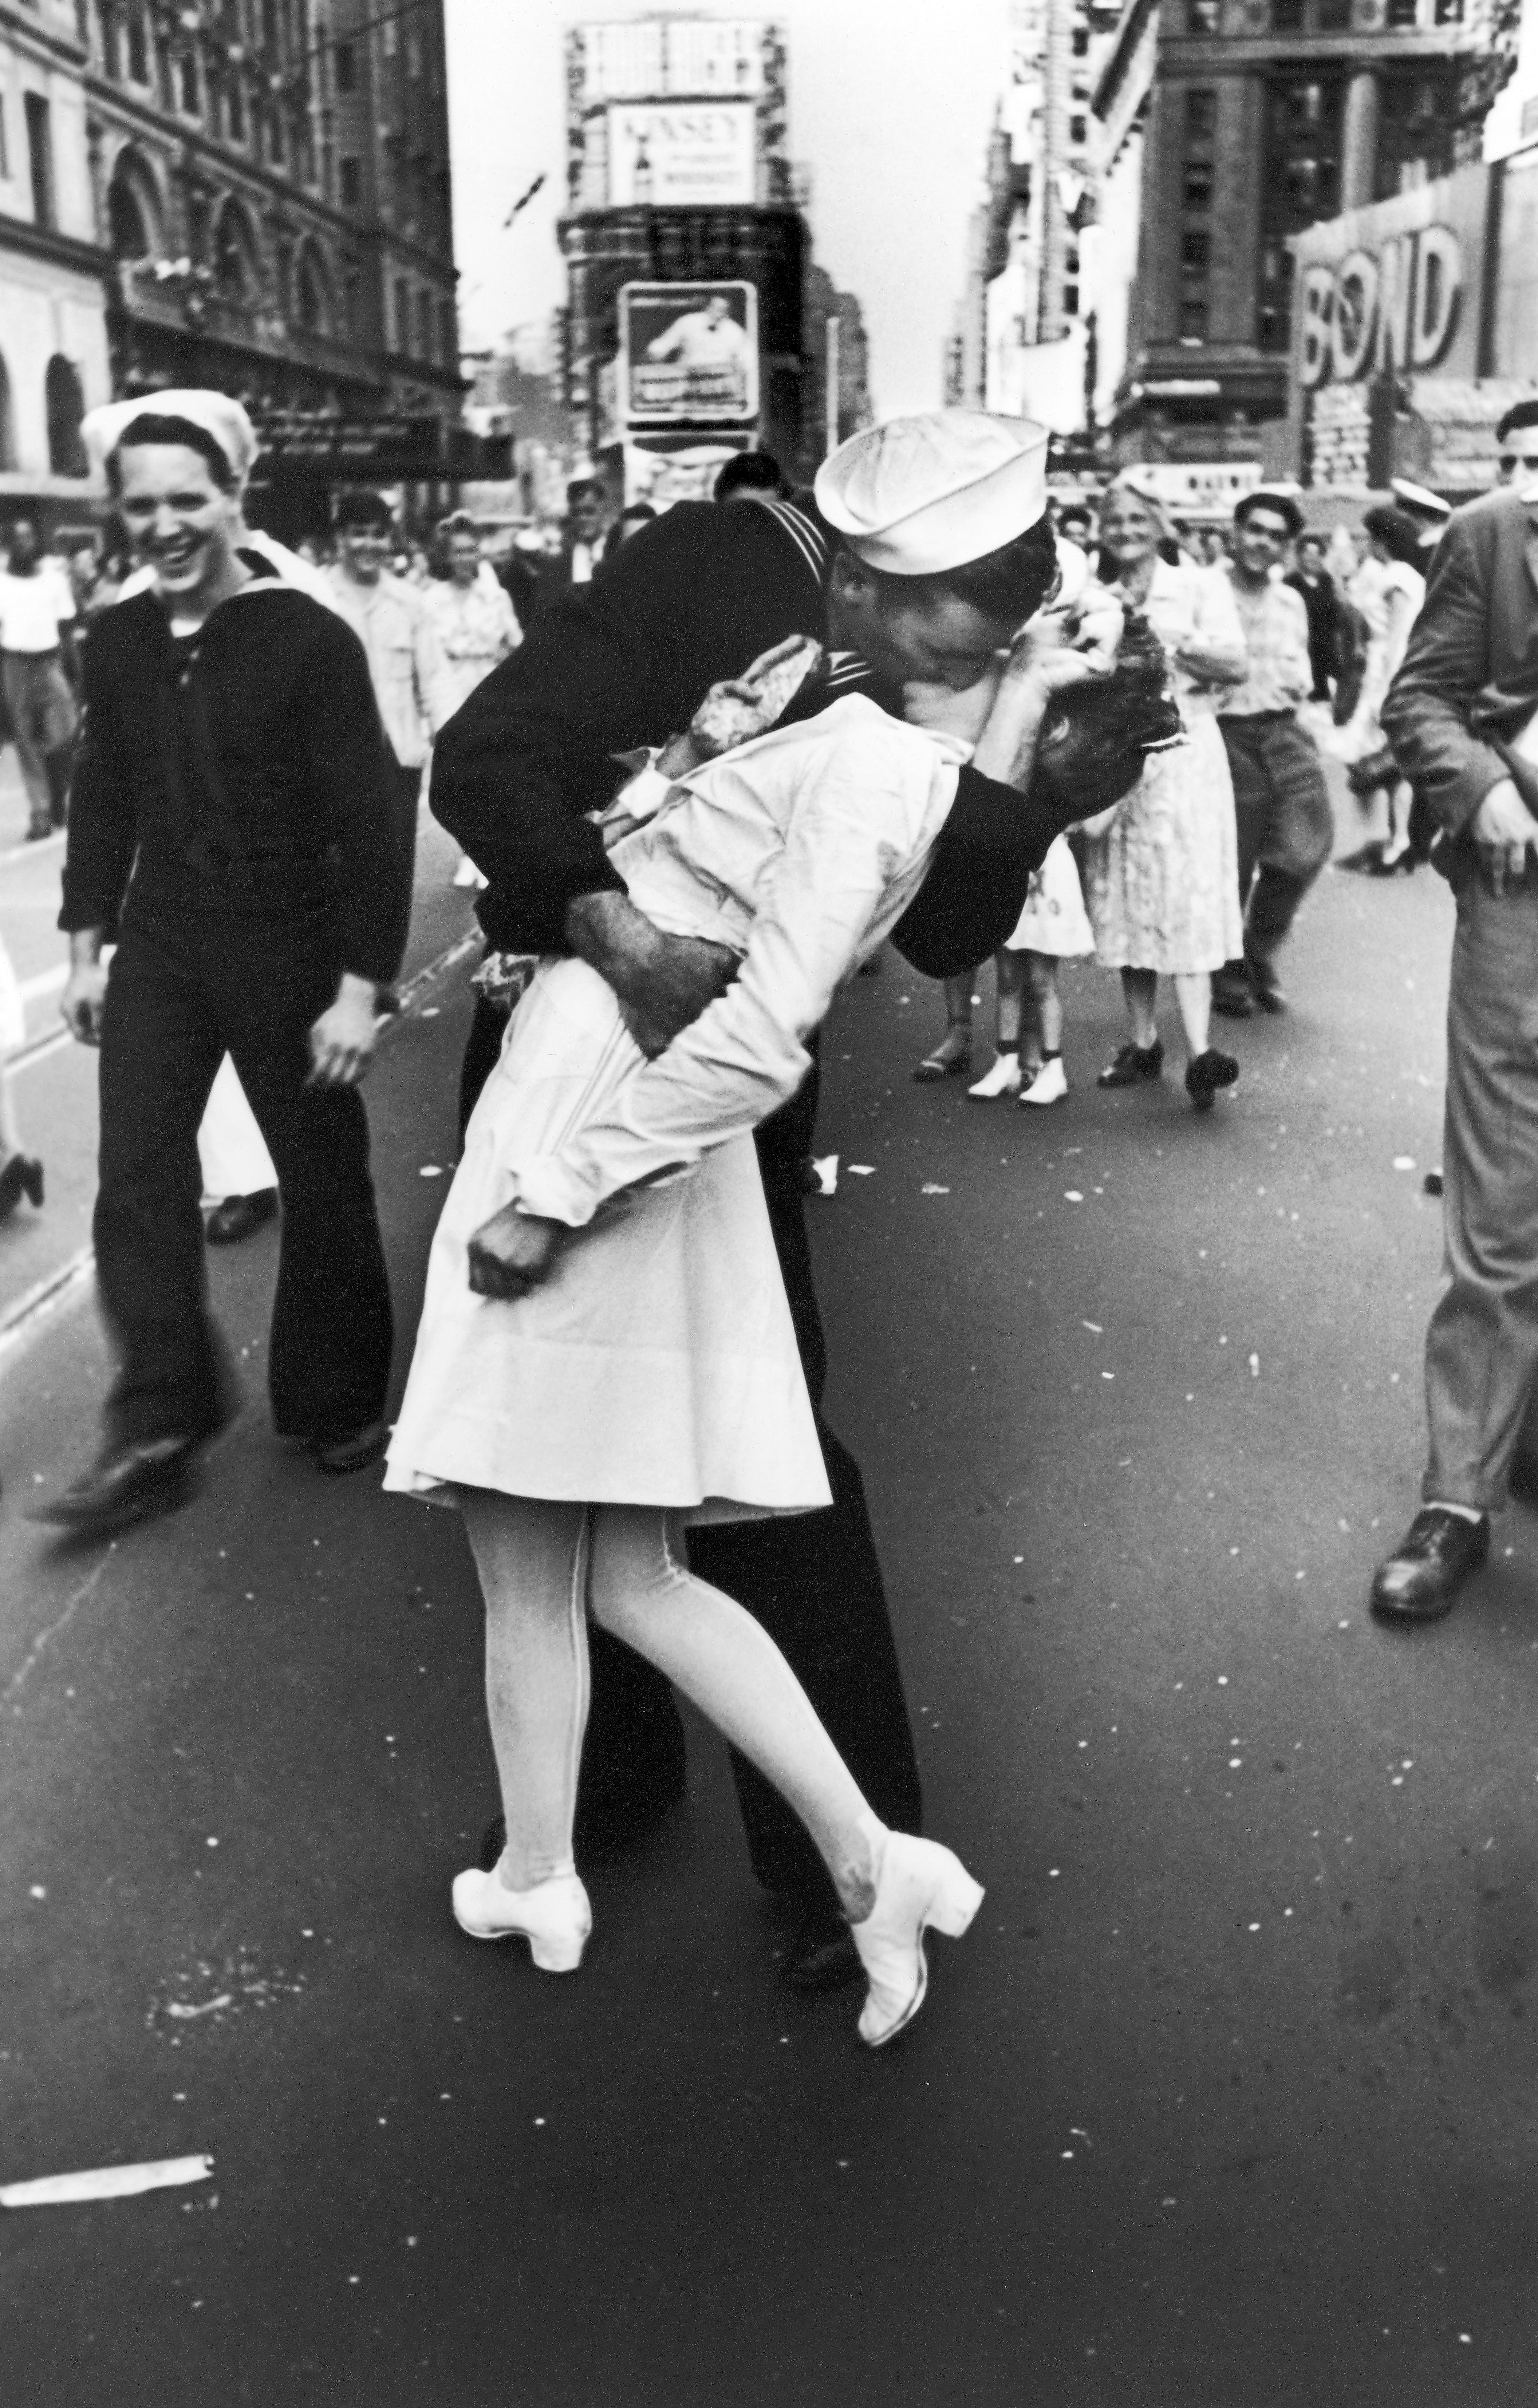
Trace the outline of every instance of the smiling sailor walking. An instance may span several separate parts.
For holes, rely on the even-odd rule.
[[[261,552],[240,549],[240,486],[256,447],[245,410],[220,394],[193,391],[106,407],[86,421],[115,499],[156,584],[101,614],[85,646],[86,731],[73,788],[60,925],[71,935],[71,973],[61,1009],[79,1039],[100,1046],[100,1172],[93,1233],[102,1302],[121,1356],[98,1465],[37,1516],[82,1532],[107,1532],[178,1499],[195,1455],[230,1411],[205,1291],[197,1128],[223,1055],[231,1054],[276,1166],[284,1211],[268,1372],[275,1429],[314,1442],[321,1469],[351,1471],[380,1455],[393,1325],[358,1084],[374,1049],[376,989],[395,976],[402,939],[382,738],[362,646],[334,612],[279,580]]]

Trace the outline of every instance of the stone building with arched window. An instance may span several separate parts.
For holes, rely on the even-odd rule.
[[[84,79],[86,58],[72,0],[35,0],[25,7],[0,0],[0,528],[20,515],[35,518],[47,528],[88,515],[85,462],[79,431],[83,410],[110,393],[104,288],[106,258],[100,246],[86,141]]]

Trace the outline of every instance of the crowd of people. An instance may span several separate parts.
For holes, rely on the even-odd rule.
[[[683,1793],[682,1690],[729,1740],[755,1870],[798,1917],[785,1978],[808,1990],[865,1977],[861,2039],[884,2045],[924,2003],[927,1929],[963,1934],[983,1893],[956,1855],[921,1836],[918,1770],[860,1474],[820,1411],[826,1359],[803,1221],[821,1025],[838,987],[890,941],[950,996],[950,1025],[921,1079],[969,1069],[975,965],[999,961],[997,1059],[973,1094],[1046,1106],[1066,1094],[1057,963],[1088,951],[1121,978],[1128,1030],[1100,1083],[1127,1087],[1159,1077],[1158,980],[1173,981],[1191,1103],[1206,1113],[1239,1068],[1212,1040],[1210,1015],[1286,1010],[1276,959],[1330,848],[1333,814],[1306,708],[1329,694],[1331,726],[1377,731],[1446,840],[1463,846],[1448,1117],[1449,1287],[1431,1327],[1427,1505],[1373,1586],[1386,1618],[1426,1619],[1450,1606],[1524,1460],[1538,1490],[1538,1224],[1510,1182],[1538,1147],[1518,1037],[1538,928],[1538,607],[1525,556],[1538,494],[1538,403],[1508,423],[1514,485],[1452,520],[1409,622],[1398,525],[1368,527],[1383,605],[1354,695],[1296,494],[1277,486],[1244,494],[1220,557],[1198,558],[1133,470],[1071,532],[1051,523],[1042,428],[963,410],[897,420],[842,444],[798,498],[756,466],[707,504],[608,524],[597,488],[577,485],[551,590],[517,607],[464,519],[440,528],[442,576],[414,583],[381,495],[343,496],[331,562],[288,552],[244,521],[254,437],[238,403],[194,391],[109,406],[86,424],[137,561],[86,636],[64,872],[65,1020],[102,1058],[96,1275],[118,1361],[98,1459],[36,1516],[80,1540],[180,1503],[233,1405],[205,1291],[200,1139],[222,1080],[243,1096],[282,1206],[268,1377],[274,1428],[338,1474],[386,1460],[386,1488],[462,1512],[487,1609],[487,1701],[501,1799],[485,1860],[453,1881],[453,1916],[477,1940],[524,1938],[543,1971],[575,1971],[592,1926],[578,1855],[628,1839]],[[487,946],[461,1077],[462,1139],[394,1435],[384,1417],[395,1336],[360,1090],[398,976],[410,912],[418,799],[431,752],[431,808],[474,867]]]

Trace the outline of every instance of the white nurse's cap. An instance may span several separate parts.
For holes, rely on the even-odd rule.
[[[100,470],[137,418],[147,415],[180,418],[196,425],[211,437],[226,459],[237,485],[244,484],[258,452],[257,440],[250,417],[240,402],[216,390],[173,388],[100,406],[87,413],[80,428],[93,466]]]
[[[822,464],[814,482],[815,500],[825,520],[843,536],[850,551],[872,568],[899,576],[933,575],[955,569],[1013,541],[1042,518],[1047,507],[1045,475],[1048,430],[1028,421],[953,408],[894,420],[849,438]]]

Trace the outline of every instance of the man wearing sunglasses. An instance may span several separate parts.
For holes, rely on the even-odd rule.
[[[1459,910],[1449,993],[1445,1172],[1445,1289],[1430,1318],[1425,1386],[1430,1443],[1420,1513],[1374,1577],[1372,1606],[1382,1619],[1418,1622],[1445,1612],[1489,1551],[1490,1519],[1512,1493],[1538,1499],[1538,400],[1517,405],[1499,425],[1502,480],[1494,491],[1452,514],[1433,559],[1425,602],[1380,716],[1401,771],[1424,794],[1441,833],[1434,857],[1454,888]]]

